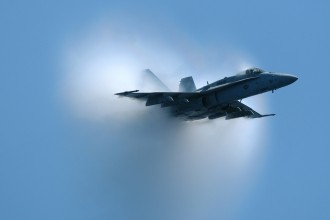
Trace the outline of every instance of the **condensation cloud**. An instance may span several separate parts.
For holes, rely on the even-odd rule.
[[[64,102],[80,128],[77,132],[82,132],[84,136],[84,152],[89,163],[80,162],[80,174],[85,183],[80,192],[85,207],[84,212],[102,219],[208,219],[231,218],[232,210],[236,209],[242,193],[247,189],[263,151],[264,138],[267,134],[266,120],[260,119],[253,120],[239,119],[227,121],[221,119],[212,121],[205,120],[190,122],[183,122],[169,117],[157,106],[145,107],[144,103],[126,98],[119,98],[113,93],[144,88],[140,73],[144,68],[150,68],[173,90],[177,91],[180,77],[193,76],[198,87],[247,67],[251,67],[251,59],[241,52],[216,45],[213,51],[203,50],[203,42],[195,41],[174,30],[162,34],[161,30],[156,34],[152,32],[140,31],[128,24],[119,26],[112,22],[101,22],[82,32],[74,34],[64,47],[63,76],[59,91]],[[262,112],[266,110],[262,97],[257,97],[246,103]],[[76,147],[77,154],[81,154],[81,149]]]

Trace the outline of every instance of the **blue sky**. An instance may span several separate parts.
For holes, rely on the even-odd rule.
[[[328,100],[330,93],[329,85],[330,29],[329,3],[325,1],[232,1],[228,2],[206,1],[165,1],[161,2],[145,1],[136,2],[70,1],[2,1],[0,5],[1,43],[0,51],[2,80],[0,91],[2,103],[1,113],[0,182],[0,219],[93,219],[108,216],[105,210],[108,204],[98,200],[97,191],[90,190],[84,193],[77,189],[77,181],[84,186],[85,178],[99,178],[94,171],[92,159],[84,154],[76,155],[76,146],[89,142],[98,143],[104,140],[90,140],[78,132],[71,132],[77,129],[76,125],[72,125],[68,116],[59,105],[56,90],[61,77],[59,62],[61,58],[61,50],[67,38],[84,30],[100,18],[114,19],[119,23],[132,20],[138,26],[166,35],[166,29],[173,29],[206,51],[210,48],[225,44],[252,56],[263,69],[292,73],[298,76],[299,80],[291,86],[265,96],[270,104],[269,110],[278,115],[269,122],[270,132],[267,148],[267,157],[256,180],[236,212],[235,219],[330,219],[330,175],[329,122],[327,114],[330,110]],[[79,165],[88,164],[87,169],[80,170]],[[78,173],[87,171],[88,175]],[[82,201],[91,200],[90,204]]]

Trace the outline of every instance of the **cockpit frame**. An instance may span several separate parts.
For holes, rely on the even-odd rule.
[[[259,68],[249,68],[251,69],[247,69],[245,72],[246,75],[257,75],[262,73],[263,72],[265,71]]]

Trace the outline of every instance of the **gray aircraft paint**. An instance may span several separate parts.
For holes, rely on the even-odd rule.
[[[272,116],[275,114],[262,115],[240,102],[239,100],[263,93],[275,90],[293,83],[299,78],[293,75],[268,72],[262,70],[258,68],[252,68],[241,72],[235,76],[227,77],[207,85],[196,90],[196,88],[192,77],[183,78],[180,83],[180,92],[161,92],[139,93],[138,90],[117,93],[116,95],[146,100],[146,106],[161,104],[161,108],[169,108],[172,115],[188,120],[196,120],[205,118],[214,119],[222,117],[226,117],[226,119],[232,119],[240,117],[257,118],[268,116]]]

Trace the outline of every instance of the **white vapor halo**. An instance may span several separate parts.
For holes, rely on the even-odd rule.
[[[212,54],[189,44],[189,40],[182,46],[182,38],[178,37],[177,41],[171,39],[170,43],[161,35],[145,34],[130,28],[120,28],[107,22],[87,31],[84,36],[67,43],[64,49],[64,72],[61,88],[61,94],[75,116],[89,122],[101,125],[112,132],[105,138],[109,144],[92,150],[99,151],[100,156],[94,160],[104,159],[104,167],[110,167],[111,179],[124,179],[125,184],[119,186],[122,191],[130,192],[130,196],[119,196],[123,204],[130,207],[138,206],[145,215],[167,218],[178,219],[202,219],[207,215],[226,216],[229,209],[233,209],[240,193],[244,191],[260,161],[267,132],[266,120],[260,119],[253,120],[239,119],[226,121],[222,119],[210,121],[206,120],[190,122],[182,122],[162,116],[162,110],[158,106],[145,108],[144,103],[127,98],[118,98],[115,93],[131,90],[140,89],[140,71],[150,67],[172,90],[177,90],[180,77],[187,76],[182,74],[193,75],[199,87],[209,79],[217,79],[241,70],[242,66],[251,67],[243,56],[237,51],[229,51],[219,56],[226,65],[221,66],[221,60],[212,59]],[[263,96],[259,96],[243,101],[260,112],[267,111]],[[144,206],[137,204],[131,194],[143,198],[141,204],[146,203],[146,207],[153,205],[158,212],[150,214]],[[106,191],[118,191],[118,187],[108,183]],[[118,155],[116,161],[106,160],[109,156]],[[137,187],[135,185],[149,185],[148,190]],[[102,183],[92,182],[101,189]],[[153,169],[145,172],[146,167],[152,167]],[[142,174],[137,177],[132,171]],[[205,70],[206,74],[199,74]]]

